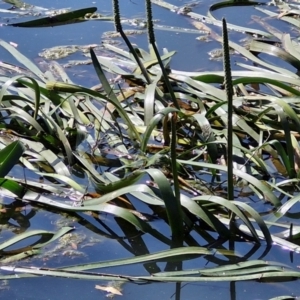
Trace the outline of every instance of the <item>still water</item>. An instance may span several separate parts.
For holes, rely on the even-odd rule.
[[[139,236],[134,228],[108,215],[101,215],[98,219],[86,214],[74,215],[28,206],[24,210],[15,214],[8,221],[11,227],[2,229],[0,242],[23,230],[36,229],[57,230],[64,225],[76,227],[69,249],[74,252],[63,250],[55,252],[53,244],[45,249],[46,255],[35,257],[25,264],[39,267],[59,267],[81,263],[130,257],[167,249],[165,245],[146,234]],[[156,283],[144,285],[126,284],[122,286],[123,296],[114,296],[124,300],[181,299],[241,299],[245,300],[266,299],[281,295],[300,295],[297,281],[282,283],[259,283],[252,281],[232,283],[228,282],[217,283],[213,282],[181,284],[182,285]],[[112,22],[91,21],[82,23],[50,28],[17,28],[5,26],[0,27],[2,40],[17,43],[19,51],[37,63],[41,63],[38,53],[47,48],[59,45],[77,45],[100,44],[103,32],[114,30]],[[106,285],[108,282],[61,279],[57,278],[40,277],[18,279],[0,283],[0,299],[23,300],[102,299],[106,299],[106,293],[95,289],[95,284]],[[189,71],[204,70],[222,70],[222,61],[210,61],[207,52],[221,46],[216,42],[198,42],[195,35],[157,30],[156,36],[159,49],[165,48],[178,51],[171,64],[171,68]],[[250,259],[261,259],[280,262],[294,267],[300,265],[300,254],[292,253],[275,246],[267,253],[264,246],[256,248],[251,244],[237,243],[235,247],[237,253]],[[70,7],[74,9],[93,6],[97,6],[99,13],[111,14],[111,1],[103,0],[92,1],[88,0],[43,1],[33,0],[31,4],[54,9]],[[258,25],[251,23],[252,8],[241,7],[233,9],[223,9],[214,13],[219,19],[225,15],[229,23],[261,29]],[[101,272],[108,273],[140,275],[149,275],[151,270],[164,271],[167,263],[161,262],[156,264],[140,265],[102,269]],[[190,19],[153,5],[154,18],[160,20],[158,24],[191,28]],[[78,67],[67,69],[69,75],[75,83],[90,86],[98,83],[91,66]],[[140,0],[120,0],[120,6],[123,17],[144,18],[144,3]],[[216,266],[216,262],[203,257],[183,262],[183,268],[208,267]],[[137,44],[142,48],[147,49],[147,37],[143,35],[130,37],[131,42]],[[14,17],[0,13],[0,23],[23,21],[25,17]],[[205,14],[213,1],[204,1],[194,8],[195,12]],[[151,226],[167,234],[169,229],[162,221],[156,221]],[[10,54],[1,48],[1,61],[15,63]],[[58,61],[63,65],[70,59],[84,59],[78,53]],[[231,33],[229,37],[237,41],[242,38],[243,34]],[[186,1],[170,0],[172,4],[182,6]],[[222,256],[217,264],[229,263],[228,258]],[[0,2],[0,9],[8,9],[10,5]],[[5,205],[14,205],[11,199],[4,199]],[[87,183],[84,178],[77,178],[83,184]],[[205,245],[205,241],[197,241],[201,245]],[[241,59],[237,55],[234,59]],[[219,28],[214,29],[220,33]]]

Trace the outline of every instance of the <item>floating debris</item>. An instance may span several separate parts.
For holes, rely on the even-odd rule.
[[[106,286],[102,286],[98,285],[95,286],[96,289],[104,291],[108,293],[106,296],[108,298],[113,299],[115,295],[123,296],[122,295],[122,285],[125,283],[121,281],[109,281]]]
[[[197,37],[196,40],[203,41],[203,42],[207,42],[211,41],[210,35],[204,35]]]
[[[214,49],[208,52],[208,56],[209,55],[211,60],[215,60],[222,59],[223,57],[223,49],[221,48],[217,48],[215,49]]]
[[[84,252],[70,249],[63,251],[62,255],[65,256],[67,256],[71,258],[86,256],[86,254]]]
[[[120,33],[115,31],[108,31],[103,33],[102,38],[116,38],[121,37]],[[139,35],[147,33],[147,31],[145,30],[124,30],[124,32],[125,34],[130,36],[135,35]]]
[[[86,238],[87,237],[83,234],[75,233],[67,233],[59,239],[59,244],[65,247],[70,246],[74,249],[75,248],[77,249],[79,244],[81,244]]]
[[[221,48],[216,48],[212,50],[208,52],[208,53],[210,57],[209,59],[212,60],[222,60],[223,58],[223,49]],[[234,50],[230,50],[230,54],[234,54],[235,53]]]
[[[90,48],[94,48],[101,47],[100,45],[95,44],[91,44],[89,45],[73,45],[57,46],[50,48],[44,49],[41,53],[40,51],[39,56],[44,58],[47,59],[57,60],[68,56],[79,51],[80,51],[84,53],[88,52]]]

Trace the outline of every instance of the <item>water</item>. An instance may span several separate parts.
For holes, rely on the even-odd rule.
[[[11,199],[4,198],[2,203],[10,209],[15,209],[8,220],[1,219],[2,233],[0,242],[24,230],[35,229],[56,230],[65,225],[75,227],[74,233],[84,238],[70,244],[67,248],[82,253],[78,256],[68,256],[64,249],[55,256],[35,256],[28,261],[18,263],[18,265],[33,265],[39,267],[55,267],[130,257],[167,249],[169,247],[148,234],[142,234],[133,227],[120,220],[108,215],[102,214],[97,218],[87,214],[70,214],[28,205],[20,209],[19,205]],[[127,283],[122,286],[123,300],[180,299],[237,299],[250,300],[258,298],[265,299],[285,294],[299,296],[298,282],[272,283],[259,283],[253,281],[236,283],[224,282],[182,283],[157,283],[142,285]],[[38,61],[38,53],[47,48],[58,45],[83,45],[101,42],[102,32],[113,30],[113,24],[108,22],[86,22],[77,24],[51,28],[34,28],[30,29],[1,26],[1,38],[6,41],[17,43],[19,51],[34,61]],[[37,299],[45,300],[78,299],[106,299],[106,293],[95,289],[96,284],[105,286],[108,282],[76,280],[46,277],[10,280],[8,286],[0,284],[0,299],[30,300]],[[159,47],[178,51],[171,64],[174,69],[190,71],[203,70],[222,70],[222,62],[209,61],[208,51],[221,45],[215,42],[198,42],[195,35],[157,30],[156,36]],[[242,258],[276,261],[295,267],[300,265],[300,257],[298,253],[291,254],[279,247],[274,247],[268,252],[265,246],[256,247],[251,243],[235,243],[235,250]],[[97,6],[101,13],[111,14],[111,2],[106,0],[92,1],[88,0],[74,1],[35,1],[30,2],[39,6],[55,8],[72,7],[73,9],[92,6]],[[99,272],[120,274],[147,275],[152,272],[164,271],[168,265],[164,262],[159,262],[99,270]],[[160,24],[191,28],[190,19],[170,12],[157,6],[153,6],[154,17],[160,20]],[[91,85],[98,83],[91,66],[73,67],[67,70],[74,83]],[[236,10],[254,13],[253,8],[230,8],[214,12],[215,16],[219,18],[225,15],[229,21],[242,26],[250,26],[261,30],[260,26],[252,23],[250,18],[236,18]],[[228,263],[228,257],[220,256],[216,257],[201,257],[186,261],[182,264],[184,268],[211,267]],[[121,0],[120,7],[124,17],[144,17],[144,3],[140,0]],[[153,221],[150,225],[169,236],[169,227],[162,221]],[[144,36],[130,37],[131,41],[146,49],[148,39]],[[206,1],[195,8],[195,12],[205,14],[212,1]],[[2,61],[16,63],[5,50],[0,49]],[[192,245],[207,245],[206,239],[201,240],[195,233],[195,241],[190,241]],[[58,61],[64,63],[71,59],[83,58],[79,53]],[[185,2],[179,0],[172,0],[172,4],[180,6]],[[45,251],[50,251],[59,243],[54,243],[46,247]],[[240,34],[230,33],[231,37],[236,40],[240,39]],[[22,18],[12,19],[10,15],[10,22],[20,22]],[[85,178],[79,178],[80,184],[88,183]],[[10,6],[0,2],[0,8],[7,8]],[[0,22],[7,22],[4,15]],[[11,228],[4,228],[8,221]],[[227,242],[223,247],[228,248]],[[219,33],[221,29],[215,28]]]

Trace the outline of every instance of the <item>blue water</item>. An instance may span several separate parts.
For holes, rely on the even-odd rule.
[[[29,206],[17,214],[15,219],[10,219],[11,223],[20,228],[26,223],[29,229],[37,229],[56,230],[60,227],[56,224],[56,220],[65,219],[68,224],[75,227],[75,232],[87,236],[87,241],[78,245],[78,250],[85,252],[85,257],[67,257],[62,255],[48,260],[42,260],[36,257],[24,262],[20,262],[16,265],[31,265],[39,267],[54,267],[129,257],[153,252],[168,249],[168,246],[147,234],[139,236],[139,232],[130,226],[126,226],[111,216],[102,214],[97,219],[88,215],[74,216],[61,216],[58,212]],[[274,283],[259,283],[253,281],[235,283],[223,282],[183,283],[179,286],[173,283],[156,283],[144,285],[139,285],[128,283],[123,286],[123,295],[120,299],[126,300],[179,299],[235,299],[252,300],[256,298],[266,299],[285,294],[294,294],[299,296],[298,282]],[[83,45],[100,42],[103,31],[113,30],[113,24],[108,22],[86,22],[77,24],[51,28],[37,28],[29,29],[4,26],[0,27],[1,38],[8,42],[18,43],[17,49],[32,60],[37,61],[38,53],[45,48],[60,45]],[[25,300],[106,299],[104,292],[95,289],[96,284],[103,285],[107,282],[76,280],[45,277],[10,280],[7,290],[0,287],[0,299],[7,300]],[[217,42],[201,43],[196,40],[194,35],[164,31],[157,31],[156,36],[159,49],[166,48],[178,51],[172,62],[171,68],[190,71],[203,70],[222,70],[222,62],[209,61],[207,51],[220,46]],[[265,245],[253,251],[253,243],[235,243],[236,251],[242,257],[250,252],[249,259],[255,259],[276,260],[294,267],[300,265],[300,258],[299,254],[294,253],[292,262],[289,252],[278,247],[274,247],[264,256]],[[92,6],[97,6],[99,11],[105,14],[111,14],[111,1],[104,0],[92,1],[87,0],[75,1],[70,0],[60,1],[47,1],[35,0],[30,3],[40,6],[52,8],[72,7],[74,9]],[[171,25],[191,28],[190,21],[187,17],[174,14],[159,7],[153,6],[154,17],[160,20],[160,24]],[[71,77],[76,83],[94,85],[97,81],[91,66],[67,69]],[[121,11],[124,17],[144,17],[144,3],[140,0],[120,0]],[[140,275],[148,275],[151,269],[141,264],[130,266],[100,270],[100,272]],[[243,16],[236,18],[236,11],[231,9],[225,9],[214,14],[219,18],[226,16],[228,20],[237,24],[262,29],[254,24],[249,24],[250,18],[246,20]],[[211,267],[217,264],[206,256],[184,262],[184,268]],[[155,221],[150,225],[170,237],[169,227],[162,221]],[[144,36],[130,37],[131,41],[146,49],[148,37]],[[194,10],[199,13],[205,14],[212,1],[204,1]],[[12,63],[16,63],[8,52],[0,48],[1,60]],[[152,269],[164,271],[167,263],[161,262],[151,265]],[[14,234],[11,229],[3,230],[1,242]],[[86,246],[89,238],[97,238],[101,240],[92,245]],[[241,11],[253,13],[252,8],[237,8]],[[200,245],[205,245],[207,242],[194,235]],[[184,2],[179,0],[173,0],[172,3],[181,6]],[[219,257],[221,263],[228,263],[227,257]],[[10,22],[18,22],[26,19],[22,17],[17,19],[11,19]],[[0,13],[0,22],[6,23],[6,19]],[[6,206],[13,201],[10,199],[3,199]],[[0,8],[7,8],[10,6],[0,2]],[[78,70],[86,71],[82,76],[78,76]],[[237,39],[238,35],[231,33],[232,38]],[[65,62],[69,59],[64,59],[60,62]],[[83,184],[85,179],[80,179]],[[78,59],[80,55],[74,55]],[[33,217],[29,214],[33,211]]]

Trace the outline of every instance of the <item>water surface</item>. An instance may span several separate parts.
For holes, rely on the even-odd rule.
[[[74,232],[84,238],[74,248],[83,255],[69,255],[62,253],[52,257],[39,256],[18,264],[33,265],[39,267],[56,267],[96,261],[131,257],[169,248],[146,233],[140,236],[135,228],[108,215],[100,215],[98,219],[86,214],[73,215],[27,205],[23,211],[17,213],[9,221],[11,227],[3,229],[2,241],[22,231],[32,229],[58,230],[61,226],[67,225],[76,227]],[[128,300],[141,299],[145,300],[158,299],[235,299],[252,300],[256,298],[267,299],[284,294],[299,295],[298,282],[274,283],[258,283],[252,281],[233,283],[228,282],[184,283],[180,285],[158,283],[139,285],[126,283],[123,287],[123,295],[120,299]],[[18,50],[36,62],[40,62],[38,55],[43,49],[59,45],[83,45],[100,43],[103,32],[113,30],[114,26],[109,22],[87,22],[51,28],[20,28],[1,26],[1,39],[18,44]],[[102,282],[42,277],[11,280],[8,286],[0,287],[0,299],[28,300],[32,299],[59,300],[69,298],[74,300],[85,299],[105,299],[105,293],[95,289],[95,284],[106,285],[108,282]],[[220,46],[217,42],[198,42],[195,35],[157,30],[156,36],[159,47],[178,51],[171,64],[171,68],[189,71],[204,70],[222,70],[222,61],[209,61],[207,51]],[[235,250],[241,257],[246,256],[250,259],[261,259],[281,262],[294,267],[300,265],[299,254],[292,254],[279,247],[274,247],[268,252],[264,246],[255,248],[252,243],[236,243]],[[97,6],[100,13],[111,14],[111,2],[106,0],[91,1],[87,0],[75,1],[35,1],[30,2],[39,6],[55,8],[71,7],[73,9],[92,6]],[[241,8],[219,10],[214,14],[219,18],[226,16],[228,21],[239,25],[262,29],[259,25],[251,23],[250,15],[254,12],[253,8]],[[164,271],[167,265],[164,261],[156,264],[137,265],[101,270],[101,272],[140,275],[148,275],[152,272]],[[170,25],[192,28],[190,19],[184,16],[175,14],[157,6],[153,6],[154,17],[159,20],[159,24]],[[91,66],[69,68],[68,72],[75,83],[91,86],[97,83],[97,79]],[[140,0],[120,0],[120,5],[123,17],[144,17],[144,3]],[[183,268],[212,267],[218,264],[204,256],[183,262]],[[147,37],[143,35],[130,37],[131,41],[142,48],[147,49]],[[154,221],[151,225],[168,236],[169,227],[161,221]],[[195,12],[205,14],[212,1],[205,1],[195,8]],[[4,49],[0,49],[2,61],[16,63]],[[84,59],[79,53],[58,62],[64,64],[70,59]],[[230,33],[231,38],[238,41],[243,35],[236,33]],[[219,264],[225,264],[231,262],[225,257],[219,257]],[[13,199],[3,199],[5,205],[13,205]],[[206,241],[196,236],[198,245],[205,245]],[[179,6],[185,2],[178,0],[169,1]],[[89,185],[85,178],[77,178],[80,183]],[[7,4],[0,2],[0,8],[9,8]],[[20,21],[25,18],[12,19],[10,15],[10,22]],[[0,17],[0,22],[7,22],[6,16]],[[52,251],[52,244],[44,251]],[[240,59],[237,54],[232,60]],[[220,33],[220,28],[214,29]],[[227,242],[223,246],[228,247]]]

